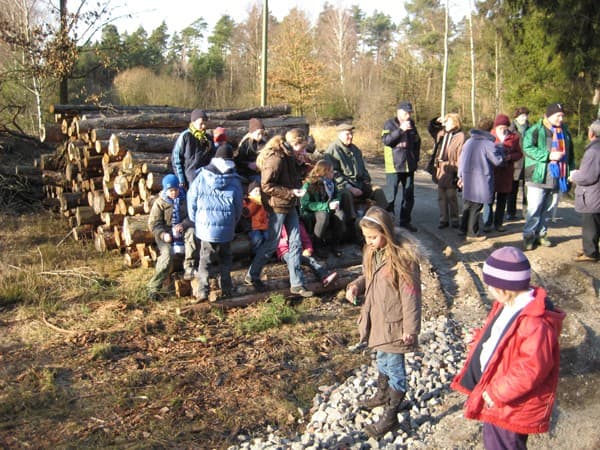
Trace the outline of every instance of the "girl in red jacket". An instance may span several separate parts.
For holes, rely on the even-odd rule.
[[[547,298],[545,290],[539,287],[530,287],[530,264],[522,251],[514,247],[503,247],[493,252],[483,266],[483,279],[495,301],[483,327],[475,332],[465,365],[453,381],[451,387],[468,395],[465,405],[465,417],[483,421],[483,440],[486,450],[515,449],[526,449],[528,434],[547,432],[557,387],[559,368],[559,338],[565,313],[552,305]]]

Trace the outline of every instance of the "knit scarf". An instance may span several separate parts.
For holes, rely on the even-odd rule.
[[[561,192],[566,192],[568,189],[566,155],[566,147],[564,135],[561,127],[554,127],[553,125],[552,130],[553,131],[551,145],[551,152],[559,152],[563,154],[559,161],[552,161],[549,166],[551,176],[558,179],[559,188]]]
[[[193,123],[190,123],[189,128],[190,133],[200,142],[208,140],[206,134],[205,130],[201,130],[194,127]]]
[[[329,200],[331,200],[333,197],[335,187],[334,182],[333,180],[326,177],[323,177],[322,181]]]

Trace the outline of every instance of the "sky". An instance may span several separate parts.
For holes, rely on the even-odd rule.
[[[118,19],[114,23],[120,33],[126,32],[131,33],[141,26],[149,32],[159,26],[164,19],[167,25],[169,33],[180,31],[197,19],[201,17],[207,22],[209,35],[219,18],[226,14],[230,16],[237,22],[241,22],[247,18],[249,10],[253,4],[259,4],[262,8],[263,0],[220,0],[214,2],[207,0],[112,0],[113,9],[113,17],[130,16]],[[390,16],[395,23],[399,23],[405,15],[403,1],[395,0],[328,0],[333,6],[349,7],[356,4],[369,16],[376,10]],[[310,19],[315,21],[327,0],[268,0],[268,6],[271,14],[280,20],[287,15],[290,9],[295,7],[308,13]],[[467,11],[470,0],[450,0],[450,11],[460,10]],[[189,5],[197,5],[196,9]]]

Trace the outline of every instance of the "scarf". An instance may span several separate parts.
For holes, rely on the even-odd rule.
[[[559,152],[563,154],[559,161],[551,161],[549,165],[550,174],[554,178],[558,179],[558,185],[561,192],[566,192],[568,189],[566,155],[566,147],[564,135],[561,127],[556,127],[552,126],[552,131],[551,152]]]
[[[329,200],[333,198],[335,186],[333,180],[326,177],[323,177],[322,181]]]
[[[181,223],[181,203],[182,197],[181,193],[177,198],[171,199],[166,193],[166,191],[163,191],[163,197],[169,204],[173,205],[172,220],[172,227],[180,223]],[[180,233],[171,232],[173,238],[172,245],[175,249],[175,247],[183,246],[184,242],[183,239],[183,235]]]
[[[447,149],[448,145],[452,138],[453,133],[451,132],[449,133],[445,133],[442,139],[441,146],[441,148],[439,152],[438,160],[441,161],[446,161],[448,160]]]
[[[200,142],[204,141],[208,141],[205,130],[200,130],[195,127],[194,127],[193,123],[190,123],[189,128],[190,133]]]

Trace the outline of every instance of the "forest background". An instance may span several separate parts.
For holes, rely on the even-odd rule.
[[[600,48],[595,41],[600,32],[600,4],[595,0],[488,0],[476,2],[471,14],[455,24],[443,0],[411,0],[404,2],[407,15],[398,21],[381,11],[368,15],[357,6],[341,9],[326,3],[313,24],[306,11],[294,7],[280,20],[269,16],[267,104],[291,104],[294,114],[303,115],[313,124],[349,118],[376,143],[384,120],[393,114],[398,100],[411,99],[421,126],[444,111],[460,113],[466,129],[483,116],[493,116],[500,112],[510,115],[516,106],[527,105],[536,121],[550,102],[563,102],[568,113],[567,122],[582,144],[588,123],[597,115],[600,92]],[[56,5],[38,0],[0,0],[0,130],[38,136],[48,118],[48,105],[68,98],[69,103],[109,103],[127,105],[154,104],[211,109],[257,106],[261,100],[262,5],[258,2],[249,7],[246,20],[238,22],[223,14],[211,31],[201,15],[182,30],[169,30],[164,22],[152,31],[140,27],[132,33],[122,32],[115,26],[110,1],[94,3],[83,0]]]

